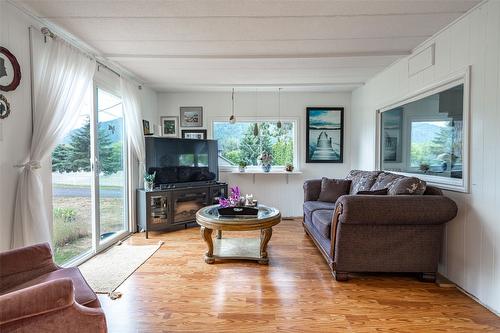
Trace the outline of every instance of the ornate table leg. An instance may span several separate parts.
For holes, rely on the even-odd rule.
[[[268,243],[271,238],[272,234],[272,228],[268,228],[264,229],[261,229],[261,233],[260,252],[260,257],[259,264],[268,264],[269,261],[267,251],[267,247]]]
[[[222,237],[222,230],[216,230],[216,237],[217,239],[221,239]]]
[[[205,254],[205,258],[204,259],[207,264],[212,264],[215,262],[215,258],[213,256],[213,244],[211,234],[212,236],[212,229],[207,228],[203,226],[200,227],[201,235],[203,239],[207,244],[208,248],[208,250]]]

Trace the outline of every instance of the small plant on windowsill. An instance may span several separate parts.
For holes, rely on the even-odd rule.
[[[246,171],[247,163],[246,161],[242,160],[241,160],[238,165],[239,172],[244,172]]]
[[[424,162],[420,164],[419,169],[421,171],[425,174],[429,171],[430,167],[431,166],[427,163]]]
[[[146,191],[150,191],[153,190],[154,186],[154,182],[156,174],[156,172],[152,173],[154,174],[145,174],[144,177],[144,187]]]

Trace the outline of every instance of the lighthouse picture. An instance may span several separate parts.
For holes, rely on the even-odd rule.
[[[309,107],[307,109],[306,160],[307,163],[343,163],[343,113],[344,109],[340,107]]]

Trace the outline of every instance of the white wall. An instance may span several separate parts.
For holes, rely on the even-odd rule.
[[[7,92],[1,92],[9,101],[11,108],[11,113],[8,118],[0,120],[0,251],[8,249],[10,245],[12,223],[14,216],[14,204],[19,170],[12,165],[24,163],[28,159],[31,136],[31,108],[29,40],[28,27],[32,25],[39,27],[38,23],[7,2],[0,0],[0,44],[8,49],[16,56],[21,68],[22,78],[19,86],[15,91]],[[143,118],[154,122],[157,117],[157,99],[156,92],[144,86],[141,92],[144,113]],[[48,211],[51,211],[51,170],[48,161],[42,161],[43,182],[45,186],[44,192]]]
[[[252,193],[260,202],[277,207],[282,211],[283,216],[302,216],[303,193],[302,186],[304,180],[325,177],[344,178],[350,169],[350,143],[349,139],[351,135],[350,127],[351,121],[350,93],[313,93],[281,92],[281,117],[293,117],[298,119],[298,136],[299,168],[303,175],[290,175],[288,185],[284,175],[256,175],[255,185],[250,174],[243,175],[221,172],[220,179],[227,182],[231,185],[239,185],[243,193]],[[305,134],[306,110],[307,106],[340,106],[345,108],[344,115],[345,120],[344,139],[344,164],[305,164]],[[160,116],[169,115],[179,116],[179,106],[203,106],[204,116],[204,126],[208,131],[208,137],[211,138],[211,125],[214,117],[222,117],[227,120],[231,112],[231,93],[218,92],[168,93],[159,94],[158,107],[159,112],[157,124]],[[256,92],[235,92],[235,110],[236,118],[241,117],[278,117],[278,97],[277,92],[259,92],[257,96]]]
[[[452,73],[471,64],[471,82],[470,185],[470,193],[466,194],[451,192],[445,192],[458,203],[459,215],[446,226],[445,243],[440,270],[443,274],[495,311],[500,313],[500,144],[500,84],[500,1],[489,1],[478,7],[455,23],[420,46],[412,54],[416,54],[430,44],[435,43],[435,64],[412,77],[408,75],[408,57],[394,64],[372,79],[364,86],[353,92],[352,101],[353,114],[352,119],[352,148],[351,161],[353,168],[368,169],[375,169],[375,110],[403,98],[405,96],[440,81]]]
[[[22,163],[28,155],[31,136],[30,75],[30,66],[28,32],[29,25],[33,23],[29,17],[20,13],[11,5],[4,1],[0,1],[0,44],[8,49],[16,56],[21,68],[22,80],[16,90],[8,92],[0,92],[8,99],[11,109],[11,113],[9,117],[0,120],[0,251],[10,248],[11,226],[14,215],[14,203],[19,169],[13,168],[14,164]]]

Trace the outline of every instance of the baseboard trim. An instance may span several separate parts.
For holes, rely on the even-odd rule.
[[[436,282],[435,282],[439,287],[446,288],[452,288],[456,287],[456,284],[451,281],[444,276],[439,273],[437,273],[436,276]]]

